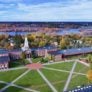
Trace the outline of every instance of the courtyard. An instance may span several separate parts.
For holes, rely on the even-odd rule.
[[[1,70],[0,73],[0,87],[1,91],[0,92],[64,92],[64,91],[73,89],[77,87],[78,86],[84,85],[88,84],[88,79],[86,78],[86,74],[89,68],[90,67],[86,66],[78,61],[79,60],[75,60],[73,61],[65,61],[57,62],[42,64],[42,66],[37,68],[37,66],[35,69],[31,68],[28,67],[30,66],[21,66],[13,68],[11,68],[7,70]],[[36,64],[40,64],[39,62],[37,63],[33,63]]]

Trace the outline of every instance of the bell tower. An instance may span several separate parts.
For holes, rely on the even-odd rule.
[[[22,48],[22,51],[28,51],[29,49],[29,45],[28,41],[27,36],[25,36],[24,45]]]
[[[30,50],[28,40],[26,35],[25,37],[24,44],[22,48],[21,48],[24,53],[26,54],[26,58],[30,58],[31,52],[31,48]]]

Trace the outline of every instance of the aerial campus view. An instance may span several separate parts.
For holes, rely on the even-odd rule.
[[[90,0],[0,0],[0,92],[92,92],[92,1]]]

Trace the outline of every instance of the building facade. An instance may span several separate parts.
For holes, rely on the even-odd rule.
[[[87,54],[91,54],[92,52],[92,47],[85,47],[81,48],[73,48],[64,50],[60,50],[52,52],[51,52],[48,54],[52,56],[50,57],[54,57],[52,59],[55,61],[60,61],[65,58],[72,56],[82,55]]]
[[[0,70],[3,69],[7,69],[9,66],[9,62],[10,60],[8,51],[4,49],[0,49]]]

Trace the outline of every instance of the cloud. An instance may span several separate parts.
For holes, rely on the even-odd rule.
[[[37,4],[33,4],[21,3],[20,2],[15,6],[17,7],[13,6],[13,9],[9,10],[7,14],[7,15],[2,16],[2,20],[9,20],[13,21],[11,20],[18,21],[85,21],[89,20],[87,21],[92,21],[92,1],[90,0],[61,0],[63,1],[55,2],[48,2],[41,4],[42,3]],[[11,0],[7,0],[10,1],[11,1]],[[14,1],[16,0],[13,0]]]
[[[14,4],[0,4],[0,9],[4,9],[2,10],[9,8],[14,7]]]
[[[6,11],[0,11],[0,17],[1,15],[0,20],[5,13],[6,15]]]
[[[30,19],[39,20],[47,20],[45,19],[50,20],[66,20],[70,19],[68,20],[72,19],[70,20],[74,19],[72,20],[76,19],[74,20],[79,19],[83,19],[81,20],[90,19],[88,18],[92,19],[92,10],[91,12],[92,6],[92,1],[85,0],[81,0],[79,3],[79,0],[75,0],[72,2],[70,1],[65,3],[68,5],[63,6],[65,5],[61,3],[63,2],[57,3],[45,3],[41,5],[42,4],[34,5],[18,4],[18,9],[22,11],[27,12],[25,13],[29,16],[30,15],[32,16],[28,18]]]
[[[22,2],[24,0],[0,0],[0,2],[5,3],[11,3],[16,2],[14,3],[18,2]]]

